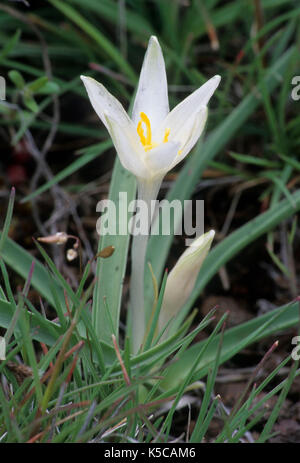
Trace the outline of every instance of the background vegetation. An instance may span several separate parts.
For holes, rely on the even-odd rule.
[[[0,322],[7,344],[7,359],[0,363],[2,386],[0,390],[0,434],[2,442],[169,441],[174,440],[228,442],[300,441],[298,362],[291,360],[292,340],[298,330],[299,250],[300,237],[296,214],[300,208],[299,101],[292,100],[292,78],[299,74],[299,7],[297,1],[287,0],[147,0],[45,0],[0,3],[0,73],[6,80],[6,101],[0,101],[0,184],[1,214],[3,225],[0,241]],[[199,275],[194,290],[169,341],[157,345],[152,318],[146,350],[132,359],[125,333],[128,279],[127,264],[129,237],[103,238],[99,244],[95,229],[97,201],[105,197],[115,198],[119,191],[127,191],[130,199],[135,197],[135,180],[121,168],[104,127],[96,119],[79,78],[81,74],[95,76],[128,108],[134,92],[149,36],[156,35],[162,46],[167,68],[171,107],[213,75],[220,74],[223,81],[211,102],[206,135],[182,165],[166,177],[161,195],[173,199],[205,199],[205,226],[216,230],[216,242]],[[157,318],[163,292],[165,266],[172,266],[184,248],[182,237],[151,237],[148,255],[158,287],[154,307]],[[66,246],[42,245],[31,239],[66,232],[69,237]],[[148,271],[145,302],[149,320],[153,305],[153,279]],[[110,245],[116,250],[108,259],[94,254]],[[67,251],[78,256],[72,261],[66,256]],[[196,306],[200,309],[197,313],[189,311]]]

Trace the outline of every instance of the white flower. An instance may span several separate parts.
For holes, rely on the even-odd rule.
[[[164,59],[157,38],[152,36],[150,39],[141,72],[131,118],[127,114],[120,102],[107,91],[103,85],[89,77],[81,76],[93,107],[110,134],[123,167],[133,173],[137,177],[138,191],[138,198],[143,200],[150,206],[151,200],[155,200],[165,174],[183,159],[194,146],[203,131],[207,117],[207,105],[220,81],[220,76],[215,76],[194,92],[169,113],[169,108],[167,82]],[[137,352],[144,338],[145,326],[144,301],[144,276],[145,260],[148,236],[139,235],[134,237],[132,247],[132,266],[130,296],[130,303],[132,326],[131,330],[133,337],[133,352]],[[149,227],[153,217],[149,216]]]
[[[195,285],[198,274],[211,246],[215,234],[216,233],[212,230],[195,239],[185,252],[181,256],[168,276],[165,289],[164,296],[159,319],[159,330],[162,330],[170,320],[176,317],[176,316],[187,301]]]
[[[220,76],[216,75],[169,112],[169,108],[166,73],[164,61],[161,49],[156,37],[152,36],[149,41],[148,47],[141,72],[131,118],[127,114],[120,102],[107,91],[103,85],[89,77],[81,76],[92,105],[101,120],[108,130],[113,141],[123,167],[130,171],[141,181],[161,181],[165,174],[184,158],[194,146],[203,131],[207,117],[207,105],[220,81]]]

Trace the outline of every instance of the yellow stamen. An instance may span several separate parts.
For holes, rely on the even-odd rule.
[[[165,133],[163,143],[164,143],[168,142],[168,138],[170,133],[170,128],[166,128],[168,129],[165,129]]]
[[[140,113],[141,119],[141,121],[145,123],[146,127],[146,141],[145,145],[151,145],[152,134],[151,130],[151,126],[150,121],[146,114],[143,112]]]
[[[145,147],[146,143],[146,139],[144,135],[144,133],[142,125],[142,121],[139,121],[137,128],[137,132],[140,137],[141,142]]]
[[[141,118],[137,126],[137,132],[140,138],[140,140],[143,146],[145,151],[148,151],[152,149],[157,146],[158,146],[158,144],[154,142],[152,142],[152,137],[151,124],[149,119],[147,115],[143,112],[141,112],[140,115]],[[164,143],[168,142],[168,138],[170,133],[170,129],[168,127],[165,131],[163,142]],[[146,128],[146,136],[145,134],[143,126],[143,122],[145,124]]]

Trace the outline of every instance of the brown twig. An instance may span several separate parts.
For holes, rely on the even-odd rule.
[[[275,341],[270,348],[265,354],[252,373],[245,388],[240,396],[236,402],[230,413],[229,418],[233,417],[236,412],[240,407],[244,401],[251,386],[254,382],[258,375],[261,369],[267,360],[273,352],[278,346],[279,342]]]

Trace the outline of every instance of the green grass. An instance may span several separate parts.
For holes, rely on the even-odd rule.
[[[87,115],[92,113],[78,75],[91,75],[101,82],[128,108],[131,102],[149,36],[155,33],[161,43],[166,62],[172,107],[214,74],[222,75],[222,82],[211,103],[206,134],[177,172],[165,197],[182,201],[192,198],[204,174],[212,170],[223,177],[234,176],[247,190],[247,182],[256,185],[257,198],[253,214],[240,226],[231,226],[229,234],[213,247],[200,272],[194,289],[178,318],[170,326],[170,337],[161,342],[157,326],[166,279],[165,270],[175,236],[152,236],[148,246],[148,257],[152,272],[147,268],[145,283],[145,303],[148,326],[144,349],[136,355],[131,355],[131,341],[124,333],[122,310],[127,304],[123,285],[128,269],[129,236],[101,237],[94,253],[113,245],[116,251],[107,260],[98,256],[96,264],[85,258],[75,286],[59,270],[48,250],[37,242],[27,250],[10,237],[16,208],[15,189],[11,193],[0,234],[0,322],[7,344],[6,360],[0,363],[0,373],[5,379],[0,390],[0,442],[88,442],[94,439],[101,442],[170,442],[174,437],[174,416],[181,398],[188,392],[201,397],[194,428],[185,438],[190,443],[205,441],[214,416],[220,417],[222,424],[215,442],[239,442],[253,429],[259,434],[258,442],[268,441],[293,382],[299,374],[298,364],[288,354],[276,368],[258,384],[255,377],[250,377],[245,391],[237,400],[229,415],[217,388],[219,367],[251,345],[299,325],[298,303],[289,297],[282,306],[233,328],[226,328],[226,313],[213,328],[214,310],[199,321],[193,309],[205,287],[215,278],[221,268],[239,258],[242,252],[262,237],[268,245],[269,262],[283,277],[290,278],[289,270],[278,251],[278,231],[286,226],[291,252],[297,244],[297,214],[300,208],[299,175],[299,102],[291,100],[291,80],[299,69],[299,7],[286,0],[260,0],[264,21],[256,31],[253,25],[258,17],[252,1],[191,0],[186,6],[178,1],[125,1],[126,16],[117,1],[50,0],[30,11],[13,2],[0,6],[0,71],[7,79],[7,102],[0,102],[1,122],[1,168],[7,151],[30,135],[40,144],[53,127],[52,112],[57,98],[62,108],[54,143],[71,143],[76,156],[61,170],[51,163],[51,152],[46,159],[55,172],[21,197],[17,189],[17,202],[38,205],[41,198],[50,198],[57,185],[65,191],[80,191],[80,173],[95,161],[106,160],[113,156],[112,144],[102,125],[93,123]],[[129,202],[136,194],[135,179],[124,169],[116,157],[110,181],[109,198],[116,199],[120,191],[127,191]],[[75,123],[70,122],[64,108],[69,105],[78,115]],[[218,50],[212,50],[210,32],[214,30],[220,44]],[[277,402],[265,420],[266,402],[275,397]],[[160,416],[149,418],[171,399],[170,408]],[[199,343],[197,336],[207,328],[212,333]],[[90,186],[97,185],[97,178],[90,168]],[[46,307],[56,315],[46,317],[41,307]],[[283,380],[280,374],[287,367],[290,371]]]

